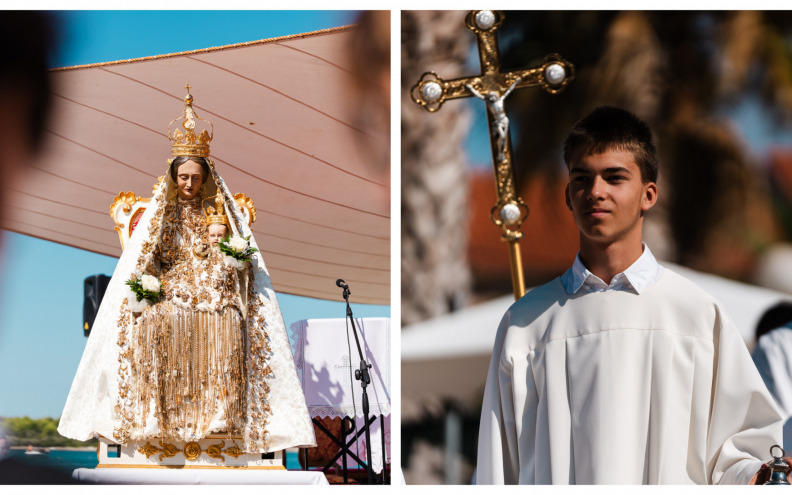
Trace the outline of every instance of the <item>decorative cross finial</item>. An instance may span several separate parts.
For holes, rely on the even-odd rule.
[[[547,55],[541,66],[501,73],[496,32],[506,18],[501,11],[470,11],[465,20],[467,28],[476,35],[482,73],[475,76],[444,80],[433,72],[425,72],[411,90],[411,98],[429,112],[438,111],[446,100],[474,96],[486,102],[498,201],[490,213],[490,218],[503,232],[503,238],[509,242],[512,279],[515,298],[520,298],[525,292],[518,242],[522,235],[519,230],[528,213],[528,207],[517,194],[513,178],[509,123],[505,107],[505,99],[515,89],[537,85],[552,94],[562,91],[574,77],[574,66],[556,54]]]

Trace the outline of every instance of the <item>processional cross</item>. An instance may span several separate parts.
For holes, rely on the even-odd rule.
[[[515,191],[509,133],[509,123],[505,107],[505,99],[516,88],[539,86],[552,94],[560,92],[574,77],[574,66],[556,54],[546,56],[541,66],[501,73],[496,31],[504,21],[504,14],[499,11],[472,11],[466,16],[465,25],[476,34],[482,75],[445,80],[432,71],[424,73],[417,84],[411,88],[411,98],[431,113],[437,111],[446,100],[474,96],[486,101],[488,122],[498,201],[490,212],[490,218],[503,232],[502,237],[509,245],[512,282],[515,299],[519,299],[525,292],[521,258],[518,244],[522,234],[519,230],[528,214],[527,206]]]

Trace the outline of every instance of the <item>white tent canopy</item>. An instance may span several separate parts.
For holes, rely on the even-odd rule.
[[[401,345],[402,363],[402,410],[403,418],[415,417],[425,407],[433,408],[443,399],[455,399],[472,405],[481,398],[496,332],[502,316],[514,301],[513,295],[508,295],[450,314],[403,328]],[[749,348],[753,348],[755,327],[765,311],[782,300],[792,300],[792,295],[730,280],[664,262],[663,264],[694,282],[721,302],[739,330]]]
[[[351,112],[357,100],[350,89],[354,78],[346,55],[353,26],[162,56],[54,70],[53,118],[48,127],[48,138],[42,156],[10,194],[14,207],[4,213],[1,228],[118,258],[122,250],[108,210],[118,192],[129,191],[148,198],[158,177],[164,175],[171,149],[167,136],[167,124],[182,113],[185,84],[190,84],[197,116],[214,123],[211,157],[232,193],[243,193],[254,200],[258,218],[252,227],[277,291],[322,299],[341,299],[335,280],[342,277],[352,289],[354,303],[389,304],[390,228],[388,171],[381,165],[372,165],[360,149],[373,131],[356,126]]]

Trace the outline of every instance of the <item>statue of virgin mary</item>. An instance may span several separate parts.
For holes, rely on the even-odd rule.
[[[183,113],[168,126],[173,158],[123,252],[102,301],[62,415],[58,430],[62,435],[79,440],[101,436],[119,444],[157,438],[191,443],[218,432],[242,437],[244,452],[271,452],[293,447],[315,445],[314,431],[296,371],[284,323],[266,267],[246,220],[208,155],[214,129],[196,132],[196,124],[211,124],[196,115],[188,92]],[[202,201],[211,197],[228,214],[229,235],[248,243],[249,262],[231,263],[209,242]],[[135,297],[128,284],[142,281],[144,288],[158,295],[150,300]]]

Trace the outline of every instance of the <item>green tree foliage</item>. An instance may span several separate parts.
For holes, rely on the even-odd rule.
[[[84,442],[69,439],[60,435],[56,430],[60,419],[47,418],[33,419],[25,417],[0,417],[0,429],[8,438],[11,446],[22,446],[31,445],[47,447],[81,447],[94,446],[98,443],[95,439]]]

